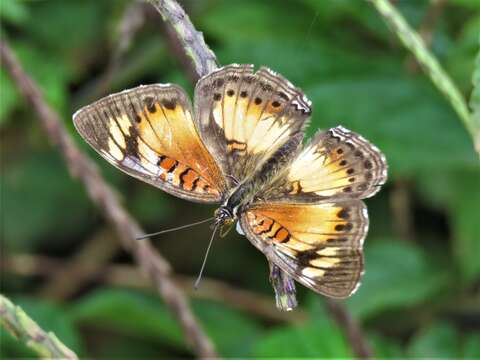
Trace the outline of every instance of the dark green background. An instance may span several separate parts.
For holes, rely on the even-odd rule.
[[[421,71],[412,66],[412,59],[371,6],[361,0],[237,1],[190,1],[183,2],[193,21],[222,63],[250,63],[272,67],[304,90],[315,106],[309,132],[341,124],[363,135],[385,152],[389,165],[389,181],[380,193],[368,201],[372,229],[365,244],[366,271],[361,288],[345,304],[363,327],[377,357],[427,357],[479,358],[480,350],[480,167],[472,143],[455,112]],[[178,82],[191,93],[193,88],[166,41],[159,15],[151,8],[144,24],[123,56],[108,88],[101,89],[102,79],[120,39],[117,30],[128,1],[28,1],[2,0],[1,5],[2,34],[10,42],[25,69],[37,80],[50,104],[57,110],[77,143],[90,154],[121,196],[124,205],[149,232],[209,217],[214,208],[182,202],[117,171],[89,149],[73,128],[70,116],[76,109],[110,92],[154,82]],[[71,178],[59,154],[48,142],[32,110],[26,106],[2,68],[0,88],[0,129],[2,140],[2,246],[4,260],[26,254],[49,257],[67,266],[85,243],[101,231],[116,237],[77,181]],[[2,269],[2,292],[11,297],[47,330],[51,330],[82,357],[121,357],[186,356],[191,355],[177,325],[154,291],[114,286],[97,279],[87,283],[66,300],[40,294],[49,278],[40,274],[44,268],[27,277],[8,267]],[[295,325],[240,310],[232,302],[192,299],[194,311],[223,356],[298,356],[347,357],[353,354],[338,326],[327,315],[321,296],[298,286],[300,306],[307,314],[307,321]],[[433,28],[431,49],[467,98],[471,90],[471,80],[480,29],[480,6],[477,0],[448,0]],[[269,297],[275,306],[264,257],[244,238],[234,233],[214,244],[205,275]],[[195,276],[201,263],[210,230],[205,226],[160,237],[155,243],[180,274]],[[394,2],[414,28],[420,28],[430,10],[428,1],[405,0]],[[1,354],[10,357],[31,354],[2,330]],[[130,256],[119,251],[110,264],[131,264]]]

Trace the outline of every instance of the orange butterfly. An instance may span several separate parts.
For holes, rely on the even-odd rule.
[[[275,264],[296,280],[315,291],[330,297],[341,298],[349,296],[357,287],[363,271],[362,245],[368,230],[368,214],[362,199],[374,195],[386,180],[387,168],[385,157],[376,147],[359,135],[339,126],[316,134],[311,141],[303,145],[304,129],[311,114],[311,104],[302,91],[281,76],[264,67],[255,72],[252,65],[232,64],[219,69],[200,79],[196,85],[193,109],[184,91],[178,86],[167,84],[142,86],[109,96],[79,110],[73,117],[76,128],[86,141],[108,161],[120,169],[171,194],[190,201],[221,204],[215,212],[215,227],[222,227],[237,222],[237,230],[243,234]]]

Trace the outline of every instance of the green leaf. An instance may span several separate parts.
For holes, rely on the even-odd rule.
[[[174,318],[158,296],[120,289],[107,289],[98,291],[80,300],[72,307],[70,315],[74,321],[83,325],[91,324],[104,329],[113,329],[121,334],[155,341],[162,340],[173,346],[183,350],[187,349],[182,331]],[[247,356],[251,354],[251,348],[259,334],[259,326],[247,316],[231,309],[222,304],[203,301],[194,301],[192,305],[195,313],[199,318],[202,325],[213,340],[222,356]]]
[[[312,320],[304,324],[300,325],[283,326],[270,331],[260,338],[255,347],[255,357],[261,358],[276,357],[287,357],[304,358],[308,357],[325,358],[333,357],[338,358],[348,358],[352,357],[352,353],[341,331],[331,320],[324,308],[318,300],[318,296],[315,296],[313,301],[314,309],[311,309],[310,317]]]
[[[449,323],[436,323],[422,330],[417,334],[413,338],[408,345],[407,352],[410,357],[415,358],[459,358],[460,350],[459,336],[456,330]]]
[[[396,308],[405,308],[425,301],[445,287],[449,280],[448,269],[444,268],[439,269],[430,264],[425,253],[418,247],[411,243],[386,239],[369,239],[365,253],[365,266],[366,270],[360,287],[356,294],[345,302],[354,315],[361,318],[366,318],[386,310]]]
[[[419,192],[426,203],[440,211],[446,211],[449,219],[449,224],[452,232],[451,253],[463,280],[467,282],[475,281],[480,273],[480,264],[477,256],[480,252],[480,243],[478,235],[480,231],[480,224],[478,220],[478,214],[480,210],[480,193],[477,188],[480,181],[480,166],[475,168],[458,171],[445,171],[425,172],[419,173],[418,186]]]
[[[14,108],[18,105],[19,101],[19,95],[17,90],[12,82],[10,78],[2,67],[0,70],[0,92],[1,96],[0,117],[0,128],[2,128],[4,124],[8,122],[9,118],[8,114],[9,115]]]
[[[453,247],[452,252],[464,278],[468,281],[475,281],[478,277],[480,273],[480,261],[478,261],[478,254],[480,254],[480,224],[479,220],[480,204],[480,192],[478,188],[480,183],[480,167],[476,170],[468,171],[461,173],[452,174],[450,178],[450,184],[453,190],[453,196],[450,202],[449,209],[453,231]]]
[[[477,332],[469,334],[463,337],[462,342],[462,350],[463,358],[466,359],[476,359],[480,358],[480,333],[478,330]]]
[[[214,6],[199,19],[199,26],[205,31],[214,36],[227,42],[234,42],[244,40],[250,41],[249,51],[253,43],[266,38],[270,38],[274,35],[283,39],[295,39],[307,33],[309,25],[304,19],[313,16],[305,8],[296,4],[288,2],[283,3],[282,6],[274,6],[269,2],[262,2],[250,0],[243,0],[241,6],[236,6],[234,11],[232,11],[232,4],[228,2],[221,2]]]
[[[14,52],[23,68],[38,84],[49,105],[62,113],[65,113],[68,93],[66,90],[67,84],[68,71],[64,63],[54,56],[38,48],[36,44],[24,42],[12,43]],[[4,126],[10,121],[14,120],[10,115],[13,109],[21,102],[16,88],[2,68],[0,75],[1,77],[0,87],[2,102],[2,106],[0,106],[0,125]],[[27,109],[30,118],[37,115]]]
[[[13,24],[17,25],[24,24],[29,18],[29,11],[24,1],[14,0],[3,0],[0,5],[0,19]]]
[[[402,346],[398,343],[387,337],[376,333],[369,333],[367,337],[372,347],[373,352],[378,359],[383,358],[405,358],[405,353]]]
[[[9,250],[24,251],[32,251],[32,247],[39,245],[42,238],[51,245],[57,241],[64,247],[72,243],[76,238],[69,238],[69,234],[75,234],[88,223],[91,218],[90,214],[92,207],[85,195],[84,190],[80,184],[71,178],[58,154],[52,151],[47,152],[36,150],[36,152],[31,151],[22,161],[11,162],[4,167],[6,171],[2,175],[2,184],[4,188],[2,203],[8,211],[2,214],[4,219],[1,229],[5,235],[6,245]],[[22,149],[20,154],[30,149]]]
[[[194,311],[197,315],[208,334],[214,342],[218,352],[225,358],[238,357],[251,357],[254,345],[261,335],[259,326],[250,315],[233,310],[223,304],[215,302],[199,301],[193,301],[193,307]]]
[[[314,104],[312,129],[318,126],[325,128],[341,124],[361,134],[378,146],[385,153],[390,170],[390,178],[412,176],[422,169],[440,169],[476,166],[477,161],[466,131],[456,119],[456,116],[445,101],[439,96],[425,79],[413,78],[400,74],[393,75],[367,74],[365,77],[354,77],[347,79],[326,80],[314,87],[305,89]],[[437,128],[443,131],[431,131]]]
[[[144,294],[132,291],[117,289],[107,289],[103,290],[99,290],[77,301],[71,308],[69,314],[74,322],[84,325],[89,324],[99,328],[115,330],[121,334],[128,334],[135,337],[155,340],[162,339],[166,341],[171,345],[180,348],[185,349],[186,347],[181,330],[176,322],[157,296]]]

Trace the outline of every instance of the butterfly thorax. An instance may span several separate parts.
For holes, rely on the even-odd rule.
[[[275,180],[281,169],[285,168],[286,164],[293,159],[303,138],[303,134],[299,133],[298,135],[294,136],[282,146],[270,157],[261,164],[254,173],[254,174],[238,185],[225,200],[221,207],[215,211],[215,225],[222,227],[227,227],[235,222],[240,214],[247,209],[253,203],[261,200],[258,194],[262,193],[263,188]]]

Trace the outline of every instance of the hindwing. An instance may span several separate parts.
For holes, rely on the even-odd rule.
[[[312,204],[288,204],[276,203],[256,204],[241,215],[240,223],[243,231],[249,240],[266,255],[269,260],[273,262],[289,275],[304,285],[315,291],[330,297],[343,298],[351,295],[358,286],[363,270],[363,262],[362,245],[368,229],[368,218],[365,205],[359,200],[352,200],[332,203]]]
[[[378,148],[361,136],[349,130],[339,126],[317,134],[267,188],[262,196],[270,201],[299,202],[309,202],[328,201],[341,198],[352,199],[362,199],[374,195],[386,181],[387,173],[387,166],[385,158]]]

